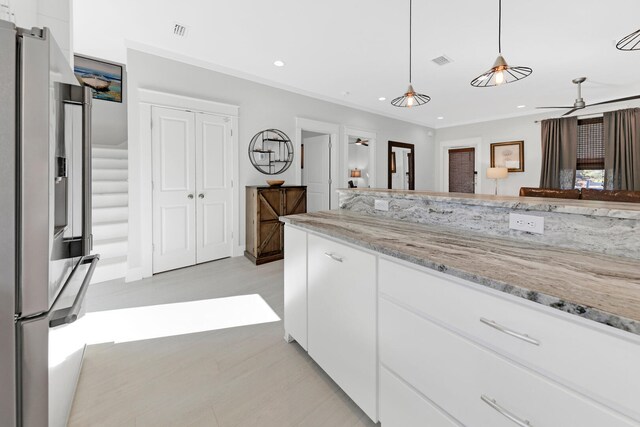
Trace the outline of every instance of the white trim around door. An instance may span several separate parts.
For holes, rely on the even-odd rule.
[[[341,166],[339,159],[340,148],[342,144],[340,140],[340,124],[324,122],[303,118],[296,118],[296,135],[294,143],[294,153],[301,153],[302,135],[302,131],[307,131],[330,135],[331,140],[330,159],[331,171],[330,175],[331,183],[330,190],[331,194],[330,199],[330,209],[338,209],[338,194],[336,190],[342,185],[339,172]],[[294,156],[295,178],[296,185],[302,185],[302,175],[300,158]]]
[[[476,177],[475,194],[482,194],[482,171],[484,170],[484,166],[482,162],[482,138],[477,138],[472,138],[456,140],[444,141],[438,142],[439,150],[440,168],[441,172],[440,177],[440,191],[444,192],[448,192],[449,184],[449,165],[448,150],[450,149],[467,148],[475,148],[475,166],[477,173]]]
[[[130,230],[131,233],[139,232],[140,242],[140,266],[138,271],[128,271],[127,281],[153,276],[153,227],[151,218],[153,214],[153,199],[152,176],[153,171],[152,156],[152,127],[151,120],[153,107],[173,108],[217,116],[228,117],[231,122],[232,163],[229,165],[232,189],[231,219],[232,237],[232,256],[242,256],[244,252],[244,247],[239,240],[240,233],[239,190],[239,157],[237,140],[239,107],[207,100],[143,89],[138,89],[139,131],[139,163],[134,165],[130,162],[130,175],[137,175],[134,181],[139,177],[139,191],[130,191],[130,197],[140,197],[139,205],[141,211],[130,210],[129,216],[138,215],[143,219],[137,222],[140,226],[140,230]],[[135,167],[139,167],[139,170],[131,170]]]

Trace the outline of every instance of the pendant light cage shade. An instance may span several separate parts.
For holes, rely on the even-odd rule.
[[[526,78],[534,71],[529,67],[517,66],[509,66],[501,55],[499,55],[493,67],[489,70],[471,81],[471,85],[475,87],[491,87],[514,82]]]
[[[391,104],[396,107],[404,107],[409,108],[426,104],[431,100],[431,97],[427,95],[416,93],[412,85],[412,0],[410,0],[409,3],[409,85],[405,94],[392,100]]]
[[[519,66],[509,66],[502,55],[501,35],[502,33],[502,0],[499,0],[498,15],[498,56],[491,69],[472,80],[470,84],[474,87],[491,87],[518,81],[527,77],[533,72],[532,68]]]
[[[616,49],[623,51],[640,51],[640,30],[632,33],[621,39],[616,45]]]
[[[391,102],[392,105],[396,107],[405,107],[409,108],[426,104],[431,100],[431,97],[427,95],[416,93],[412,86],[410,85],[406,93],[400,97],[394,98]]]

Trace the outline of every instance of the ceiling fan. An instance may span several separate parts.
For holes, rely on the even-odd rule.
[[[570,110],[561,116],[569,115],[578,110],[593,106],[620,102],[627,101],[635,99],[640,99],[640,95],[638,95],[610,100],[592,104],[587,105],[582,97],[581,84],[588,78],[584,77],[580,77],[572,80],[573,83],[577,85],[578,89],[578,94],[577,98],[572,106],[558,106],[536,107],[539,109],[549,109],[553,108],[566,109]]]
[[[357,138],[355,142],[353,144],[364,146],[369,146],[369,140],[365,139]]]

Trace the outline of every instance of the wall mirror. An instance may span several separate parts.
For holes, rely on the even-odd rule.
[[[415,190],[415,165],[414,144],[390,141],[388,143],[388,189],[411,190]]]
[[[343,139],[347,143],[344,149],[344,155],[343,172],[344,184],[350,188],[368,188],[375,187],[375,150],[376,134],[373,132],[350,128],[345,128]]]

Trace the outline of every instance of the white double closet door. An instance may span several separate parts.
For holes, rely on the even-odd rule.
[[[232,250],[231,210],[232,198],[232,151],[231,118],[168,108],[152,107],[153,217],[153,272],[156,273],[231,256]]]

